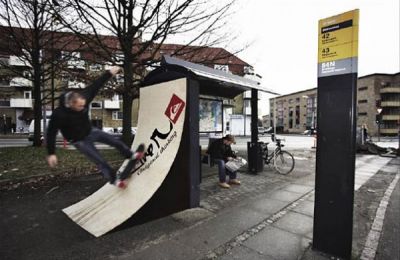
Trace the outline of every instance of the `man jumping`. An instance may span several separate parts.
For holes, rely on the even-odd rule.
[[[59,107],[53,111],[49,124],[47,132],[47,147],[48,151],[47,162],[50,167],[56,167],[58,159],[55,153],[55,147],[56,135],[59,129],[66,140],[71,143],[82,153],[97,165],[102,174],[111,184],[115,184],[119,187],[124,188],[126,184],[122,181],[116,181],[116,176],[115,172],[104,159],[94,145],[95,142],[101,142],[112,146],[118,149],[125,158],[140,159],[143,157],[143,153],[134,153],[121,141],[97,128],[92,127],[89,118],[89,106],[101,87],[110,79],[121,71],[121,67],[114,66],[105,72],[90,85],[83,90],[75,91],[70,91],[60,96],[60,100]]]

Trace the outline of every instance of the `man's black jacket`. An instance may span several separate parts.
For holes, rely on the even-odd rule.
[[[57,131],[60,130],[65,139],[72,142],[81,140],[88,136],[92,128],[88,113],[89,111],[89,106],[101,87],[113,76],[109,71],[106,71],[90,85],[84,89],[78,92],[86,99],[86,104],[83,110],[78,112],[66,107],[65,98],[66,93],[60,96],[60,105],[53,111],[47,131],[47,149],[49,155],[55,154],[55,143]]]
[[[230,145],[227,145],[223,143],[223,138],[216,140],[210,144],[210,146],[208,149],[208,154],[210,155],[211,159],[222,159],[227,162],[227,158],[230,157],[236,158],[236,156],[233,152]]]

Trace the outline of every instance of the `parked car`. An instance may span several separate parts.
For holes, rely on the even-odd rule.
[[[274,131],[273,127],[267,127],[269,128],[262,127],[258,127],[258,131],[260,135],[263,135],[273,133]]]
[[[263,135],[266,134],[266,129],[263,127],[258,127],[258,133],[259,135]]]
[[[268,133],[273,133],[274,131],[272,127],[269,127],[265,129],[265,133],[267,134]]]
[[[110,134],[114,134],[115,132],[114,133],[114,128],[112,127],[103,127],[102,130],[103,131]]]
[[[137,127],[131,127],[131,133],[132,135],[136,135],[137,129]],[[122,133],[122,127],[118,127],[117,130],[118,133]]]
[[[312,135],[316,135],[317,133],[318,132],[314,129],[308,129],[310,130],[305,130],[303,133],[303,135],[307,135],[311,136]]]

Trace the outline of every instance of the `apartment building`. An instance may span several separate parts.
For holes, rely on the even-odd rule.
[[[22,60],[18,57],[12,55],[8,57],[0,56],[2,62],[6,61],[12,66],[14,70],[18,70],[27,77],[12,76],[16,74],[0,68],[0,127],[1,133],[6,133],[20,129],[21,132],[29,126],[29,119],[33,118],[33,113],[32,109],[33,105],[32,98],[32,82],[28,79],[30,76],[30,67]]]
[[[271,127],[273,124],[274,115],[276,122],[277,132],[298,133],[302,133],[306,130],[316,128],[317,121],[317,117],[316,113],[317,109],[317,89],[314,88],[285,95],[270,99],[270,113]]]
[[[33,116],[32,84],[30,77],[32,67],[20,56],[13,56],[7,48],[7,36],[3,33],[0,37],[1,44],[0,49],[1,64],[6,64],[8,68],[0,66],[0,132],[27,132]],[[58,105],[57,97],[63,92],[69,89],[76,89],[85,88],[90,81],[110,66],[97,57],[95,53],[77,38],[65,32],[64,42],[69,40],[68,44],[63,44],[59,46],[52,46],[52,50],[45,50],[43,55],[51,55],[63,61],[62,71],[57,71],[53,80],[46,80],[44,84],[44,93],[55,86],[55,105]],[[173,44],[163,44],[154,59],[159,60],[162,55],[170,55],[238,75],[242,76],[253,70],[251,66],[226,50],[221,48],[204,47],[194,46],[186,47],[184,52],[176,56],[177,50],[182,49],[183,45]],[[116,129],[122,127],[122,96],[110,91],[103,91],[90,105],[90,117],[94,125],[102,128],[106,127]],[[233,100],[224,100],[225,116],[236,111],[243,112],[243,95]],[[132,127],[137,124],[139,101],[134,99],[132,110]],[[117,38],[110,36],[104,36],[103,41],[114,48],[119,45]],[[46,97],[44,107],[48,116],[52,113],[51,97]],[[110,84],[124,84],[124,78],[119,74]],[[121,53],[117,51],[113,53],[113,60],[121,60],[120,64],[122,65]],[[148,72],[152,68],[146,68]]]
[[[400,114],[400,73],[388,74],[377,73],[364,76],[358,78],[357,85],[357,126],[366,126],[370,135],[385,135],[390,136],[397,135],[399,130]],[[270,122],[271,126],[275,112],[276,120],[277,130],[288,133],[301,133],[312,128],[316,128],[317,124],[317,88],[314,88],[285,95],[270,99]]]
[[[384,74],[380,73],[368,75],[358,78],[357,89],[357,125],[360,126],[364,124],[367,126],[369,132],[373,135],[377,135],[379,130],[381,135],[393,136],[398,134],[400,119],[400,72],[395,74]]]

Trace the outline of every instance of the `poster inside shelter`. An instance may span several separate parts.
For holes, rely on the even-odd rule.
[[[199,112],[199,116],[200,120],[199,124],[200,132],[222,132],[223,120],[222,105],[222,101],[219,100],[201,99],[199,101],[199,107],[200,105]]]

